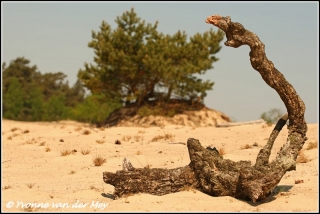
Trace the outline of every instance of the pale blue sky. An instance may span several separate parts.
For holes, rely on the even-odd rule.
[[[318,106],[319,34],[318,24],[319,16],[319,4],[315,2],[272,3],[198,2],[181,2],[171,3],[153,2],[91,3],[2,3],[1,11],[2,17],[1,31],[2,35],[2,62],[8,63],[18,57],[24,57],[30,60],[32,65],[37,65],[40,72],[62,72],[67,74],[70,86],[75,83],[79,69],[84,67],[84,62],[93,63],[93,50],[87,46],[91,39],[91,30],[98,31],[103,20],[111,25],[113,30],[116,26],[114,19],[133,7],[140,18],[152,24],[159,20],[158,31],[171,35],[179,30],[185,31],[190,36],[198,32],[203,33],[211,28],[218,30],[213,26],[205,23],[205,19],[211,15],[218,14],[224,16],[230,16],[232,21],[242,23],[246,29],[256,33],[265,46],[267,57],[294,87],[306,105],[306,111],[305,115],[307,123],[318,123]],[[221,111],[238,121],[246,121],[259,119],[262,113],[273,108],[279,108],[286,112],[285,107],[278,94],[263,81],[259,73],[251,67],[249,57],[249,46],[242,46],[236,49],[225,46],[221,43],[222,48],[216,55],[220,60],[213,64],[214,69],[208,70],[202,79],[209,79],[215,82],[213,90],[208,92],[205,103],[208,107]]]

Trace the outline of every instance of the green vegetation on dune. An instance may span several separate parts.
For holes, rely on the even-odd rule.
[[[38,70],[36,65],[31,66],[29,60],[22,57],[12,60],[7,67],[4,63],[2,67],[3,77],[3,117],[7,119],[29,121],[54,121],[68,119],[93,123],[101,123],[116,109],[128,107],[137,107],[137,113],[142,116],[153,115],[173,116],[174,114],[181,113],[181,109],[189,109],[196,106],[202,105],[208,90],[212,90],[214,82],[199,78],[207,71],[213,68],[212,64],[218,60],[215,55],[221,48],[220,43],[225,35],[220,29],[215,33],[212,29],[202,34],[198,33],[188,38],[185,32],[178,31],[172,35],[166,35],[157,31],[158,21],[154,24],[147,24],[131,9],[116,18],[117,29],[112,30],[109,24],[103,21],[98,32],[92,32],[92,40],[88,45],[95,52],[94,64],[85,64],[85,68],[78,71],[78,80],[71,88],[65,80],[66,76],[63,72],[49,73],[42,73]],[[85,96],[85,88],[90,91],[90,95]],[[157,103],[157,105],[150,105],[150,103]]]

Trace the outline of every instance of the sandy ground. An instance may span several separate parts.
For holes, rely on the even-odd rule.
[[[115,172],[122,169],[122,159],[127,156],[135,167],[140,168],[147,166],[163,168],[174,168],[186,165],[190,162],[186,145],[187,139],[191,137],[200,140],[202,146],[212,145],[225,151],[224,158],[236,161],[241,160],[249,160],[254,163],[258,151],[265,143],[274,126],[266,127],[262,125],[244,125],[227,128],[201,127],[197,128],[178,125],[170,125],[162,127],[127,127],[97,128],[84,124],[71,121],[66,121],[46,123],[38,122],[21,122],[2,120],[2,198],[1,202],[2,210],[7,212],[20,211],[47,211],[98,212],[143,211],[164,212],[173,211],[178,212],[185,211],[193,212],[197,211],[208,212],[269,212],[284,211],[303,212],[319,210],[318,155],[318,148],[307,150],[308,144],[318,142],[318,124],[309,124],[308,139],[303,149],[308,161],[307,163],[297,163],[297,170],[286,173],[272,195],[266,199],[256,203],[248,202],[229,197],[211,197],[199,191],[192,190],[161,196],[157,196],[146,194],[139,194],[116,200],[112,200],[113,186],[104,183],[101,174],[105,171]],[[272,158],[286,140],[287,136],[286,126],[279,135],[272,152]],[[102,166],[94,166],[93,158],[100,155],[107,160]],[[152,142],[153,137],[166,136],[171,138]],[[60,155],[65,150],[77,150],[72,154],[65,156]],[[251,145],[255,143],[259,145],[248,149],[240,149],[246,144]],[[28,202],[41,208],[31,207],[27,208]],[[88,155],[83,155],[80,151],[90,151]],[[295,184],[295,180],[303,180],[303,183]],[[122,145],[116,145],[115,140],[120,140]]]

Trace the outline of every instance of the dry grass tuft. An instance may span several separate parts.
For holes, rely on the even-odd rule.
[[[72,170],[68,173],[71,174],[75,174],[77,172],[73,170]]]
[[[42,142],[38,145],[41,146],[45,146],[46,142]]]
[[[21,134],[15,133],[11,136],[14,137],[19,136]]]
[[[74,131],[79,131],[83,128],[80,127],[78,127],[74,129],[76,130]]]
[[[306,163],[310,161],[310,159],[308,159],[308,158],[303,151],[300,150],[298,153],[298,155],[296,161],[298,163]]]
[[[94,157],[93,162],[95,166],[99,166],[103,165],[103,163],[107,162],[105,161],[107,160],[100,155],[98,155]]]
[[[36,183],[28,183],[25,185],[31,189],[31,187],[32,189],[35,184]]]
[[[139,149],[136,153],[137,155],[141,155],[142,153]]]
[[[24,130],[23,133],[29,133],[31,131],[27,130]]]
[[[90,153],[90,150],[88,149],[82,149],[81,152],[81,154],[86,155]]]
[[[92,184],[90,187],[91,190],[96,190],[97,191],[99,189],[94,186]]]
[[[136,135],[135,134],[134,138],[136,142],[140,142],[138,141],[142,140],[142,142],[144,138],[142,137],[144,136]]]
[[[28,140],[24,143],[27,144],[33,144],[38,143],[36,139],[32,138],[31,140]]]
[[[15,127],[11,129],[11,132],[14,132],[19,129]]]
[[[164,138],[162,137],[164,136],[159,135],[154,137],[151,139],[151,142],[156,142]]]
[[[23,207],[22,211],[25,212],[36,212],[40,210],[40,207],[35,206],[27,204],[27,205]],[[34,204],[36,204],[35,202]]]
[[[103,140],[97,140],[95,141],[99,144],[104,144],[106,142]]]
[[[219,148],[219,150],[218,151],[221,156],[225,155],[226,153],[224,148]]]
[[[83,133],[85,135],[89,135],[91,132],[88,130],[84,130]]]
[[[151,142],[155,142],[163,139],[166,140],[173,140],[174,139],[174,135],[166,133],[167,134],[161,135],[159,135],[153,138],[152,138]]]
[[[150,169],[152,165],[150,164],[146,164],[148,165],[144,166],[144,168],[149,169]]]
[[[122,137],[122,141],[128,142],[132,137],[128,135],[126,135]]]
[[[164,139],[167,140],[173,140],[174,139],[174,135],[170,134],[165,133],[167,134],[164,135]]]
[[[316,148],[317,148],[318,144],[318,142],[309,142],[307,148],[305,149],[310,150]]]
[[[13,187],[11,185],[7,185],[2,188],[3,190],[10,189]]]
[[[246,149],[251,149],[252,147],[252,145],[246,144],[245,145],[240,147],[241,150]]]
[[[138,134],[143,134],[147,131],[143,130],[140,130],[139,129]]]
[[[100,189],[94,186],[95,185],[90,185],[90,189],[93,190],[98,191],[96,192],[100,192],[104,190],[102,189]]]
[[[47,146],[45,149],[46,152],[50,152],[51,151],[50,147]]]
[[[73,151],[66,149],[65,149],[61,151],[61,156],[67,156],[73,153],[71,152]]]

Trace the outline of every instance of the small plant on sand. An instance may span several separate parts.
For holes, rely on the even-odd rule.
[[[164,139],[167,140],[171,140],[175,137],[173,136],[175,135],[171,134],[166,133],[164,136]]]
[[[107,162],[105,161],[107,160],[100,155],[96,155],[93,159],[93,162],[95,166],[99,166],[103,165],[103,163]]]
[[[160,135],[157,136],[153,137],[151,140],[151,142],[155,142],[160,140],[164,138]]]
[[[99,144],[104,144],[106,142],[103,140],[97,140],[95,141]]]
[[[80,127],[78,127],[74,129],[76,130],[74,131],[79,131],[83,128]]]
[[[151,164],[147,164],[147,165],[143,167],[149,169],[153,166]]]
[[[86,155],[90,153],[90,150],[88,149],[82,149],[81,152],[81,154]]]
[[[309,162],[309,160],[305,154],[301,149],[298,153],[298,155],[296,161],[298,163],[305,163]]]
[[[15,127],[11,129],[11,132],[14,132],[19,129]]]
[[[144,134],[145,132],[145,130],[140,130],[139,129],[138,134]]]
[[[45,149],[46,152],[50,152],[51,151],[50,147],[47,146]]]
[[[226,153],[224,148],[219,148],[219,150],[218,151],[221,156],[225,155]]]
[[[36,212],[40,210],[40,207],[31,205],[32,204],[27,204],[27,205],[23,207],[22,212]],[[36,203],[37,202],[33,203],[36,204]]]
[[[140,142],[138,141],[143,140],[143,136],[137,135],[135,135],[134,138],[136,142]]]
[[[27,130],[24,130],[23,133],[29,133],[31,131]]]
[[[46,142],[42,142],[38,145],[41,146],[45,146]]]
[[[27,144],[33,144],[38,143],[36,139],[32,138],[31,140],[28,140],[24,143]]]
[[[15,133],[11,136],[14,137],[19,136],[21,134]]]
[[[26,186],[31,189],[31,187],[32,189],[35,184],[36,183],[27,183]]]
[[[141,155],[142,153],[139,149],[136,153],[137,155]]]
[[[97,191],[98,192],[103,191],[103,190],[98,188],[93,185],[90,185],[90,189],[93,190]]]
[[[72,170],[68,173],[71,174],[75,174],[77,172],[73,170]]]
[[[246,149],[251,149],[252,147],[252,146],[248,144],[244,144],[246,145],[240,147],[241,150]]]
[[[85,135],[89,135],[91,132],[88,130],[84,130],[83,133]]]
[[[166,133],[167,134],[155,136],[156,137],[152,138],[151,142],[155,142],[163,139],[166,140],[170,140],[171,138],[171,141],[174,137],[174,135]]]
[[[122,141],[128,142],[132,137],[133,136],[126,135],[122,137]]]
[[[66,149],[65,149],[61,151],[61,156],[67,156],[73,153],[71,152],[73,151]]]
[[[307,148],[305,149],[310,150],[316,148],[317,148],[317,144],[319,143],[316,142],[309,142]]]
[[[7,185],[3,187],[3,190],[10,189],[13,187],[11,185]]]
[[[12,136],[10,136],[6,139],[11,140],[12,140]]]

